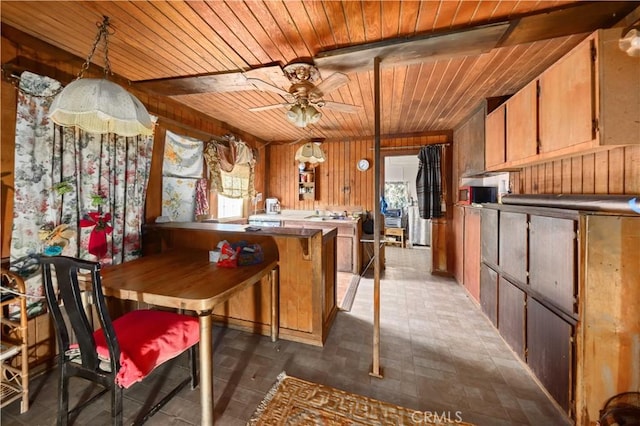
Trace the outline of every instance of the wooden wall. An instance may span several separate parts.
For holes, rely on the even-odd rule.
[[[265,170],[264,142],[226,124],[188,108],[170,99],[152,96],[127,88],[144,103],[150,113],[159,117],[155,133],[154,157],[148,192],[146,218],[153,218],[160,215],[161,203],[161,162],[164,143],[164,136],[167,129],[179,134],[207,141],[210,136],[221,136],[232,133],[250,145],[259,149],[260,157],[256,170],[256,186],[258,191],[264,192]],[[8,70],[26,70],[56,79],[66,84],[73,80],[85,59],[76,57],[7,26],[2,25],[1,58],[3,66],[9,64]],[[9,76],[10,71],[3,75],[0,89],[2,93],[1,103],[0,144],[0,163],[2,175],[1,210],[1,236],[0,257],[4,258],[9,256],[13,209],[14,156],[15,144],[16,90]],[[85,76],[89,77],[101,75],[100,70],[93,66]]]
[[[544,193],[557,194],[640,194],[640,146],[636,145],[616,148],[609,150],[541,164],[524,168],[517,174],[516,185],[513,192],[525,194],[540,194]]]
[[[293,145],[269,145],[267,149],[268,166],[266,179],[267,185],[265,197],[275,197],[279,199],[283,209],[302,209],[306,210],[329,209],[333,206],[361,207],[369,211],[374,210],[374,138],[345,141],[330,141],[320,144],[327,160],[316,167],[316,199],[300,201],[297,187],[298,163],[294,160],[295,152],[304,142]],[[431,144],[450,142],[450,132],[416,136],[382,138],[381,143],[381,165],[385,156],[417,154],[420,146]],[[369,160],[371,166],[367,171],[361,172],[356,167],[357,161],[363,158]]]

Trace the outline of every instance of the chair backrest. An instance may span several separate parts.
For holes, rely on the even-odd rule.
[[[54,319],[61,357],[64,362],[68,361],[72,343],[76,343],[80,350],[81,364],[84,369],[94,372],[100,371],[100,360],[97,355],[95,342],[93,334],[94,330],[87,316],[85,304],[89,303],[94,306],[107,342],[110,354],[111,372],[115,374],[119,369],[120,350],[102,291],[99,263],[63,256],[55,256],[49,257],[43,256],[39,259],[42,266],[43,279],[48,306]],[[81,287],[78,277],[79,273],[89,275],[91,283],[87,283],[87,287]],[[60,303],[64,308],[68,321],[66,321]],[[55,272],[55,280],[52,274],[52,265]],[[83,291],[87,292],[83,298]],[[74,337],[75,342],[70,341]],[[70,324],[73,334],[69,328]]]

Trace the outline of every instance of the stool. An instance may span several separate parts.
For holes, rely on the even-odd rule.
[[[406,247],[405,246],[404,236],[405,230],[404,228],[385,228],[385,243],[392,245],[398,244],[402,248]],[[399,236],[399,239],[395,238]],[[391,239],[387,237],[392,237]]]

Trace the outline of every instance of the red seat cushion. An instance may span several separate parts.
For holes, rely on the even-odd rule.
[[[199,323],[198,318],[171,312],[152,310],[137,310],[128,313],[112,322],[121,349],[120,362],[120,369],[116,378],[116,383],[123,388],[127,388],[146,377],[154,368],[177,356],[195,344],[199,341]],[[98,355],[109,359],[109,352],[104,334],[101,329],[94,332]]]

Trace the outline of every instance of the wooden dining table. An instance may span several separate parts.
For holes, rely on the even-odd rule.
[[[146,303],[163,307],[195,312],[199,316],[200,336],[199,349],[200,361],[201,425],[212,425],[214,420],[212,310],[217,306],[248,287],[265,279],[270,281],[271,289],[271,340],[278,340],[278,253],[274,243],[274,247],[264,247],[264,262],[254,265],[229,268],[218,267],[216,263],[209,261],[209,252],[205,250],[175,249],[143,257],[117,265],[105,266],[101,271],[102,284],[105,295],[121,299]]]

